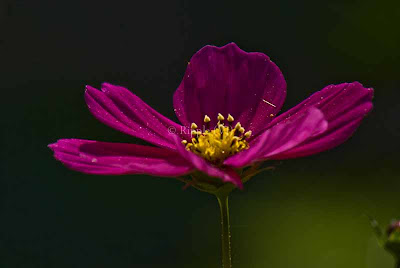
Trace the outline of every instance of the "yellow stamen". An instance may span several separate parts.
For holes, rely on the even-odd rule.
[[[193,129],[194,130],[198,128],[198,126],[194,123],[191,124],[191,129]]]
[[[243,135],[245,131],[241,124],[237,123],[233,129],[232,126],[226,126],[221,123],[224,119],[222,115],[218,113],[218,119],[219,121],[217,127],[213,129],[208,129],[203,132],[201,131],[192,130],[192,138],[191,142],[185,143],[183,140],[182,143],[186,145],[186,149],[204,158],[215,165],[222,165],[224,160],[228,157],[233,155],[241,151],[249,148],[249,143],[245,140],[251,136],[251,131],[248,131]],[[231,122],[235,119],[229,114],[227,120]],[[204,118],[204,122],[208,123],[210,119],[207,115]]]
[[[187,143],[187,140],[183,140],[180,142],[184,145],[188,144]]]
[[[209,123],[211,120],[209,116],[205,115],[204,119],[204,123]]]
[[[233,116],[229,114],[228,115],[228,119],[227,117],[228,122],[233,122],[234,120]]]
[[[218,121],[223,121],[224,120],[224,116],[222,114],[218,113],[218,118],[217,116]]]

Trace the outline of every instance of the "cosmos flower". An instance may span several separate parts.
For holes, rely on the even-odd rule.
[[[242,51],[234,42],[222,47],[205,46],[192,57],[181,83],[173,96],[173,105],[180,124],[174,122],[160,114],[127,89],[106,83],[98,90],[90,86],[86,86],[85,99],[90,111],[98,120],[115,129],[148,142],[153,145],[140,145],[120,143],[112,143],[79,139],[62,139],[48,146],[54,151],[54,157],[71,169],[85,173],[107,175],[138,174],[147,174],[155,176],[182,178],[191,185],[201,189],[217,189],[227,184],[242,188],[243,182],[258,172],[261,163],[270,160],[285,159],[309,156],[332,148],[342,143],[349,138],[360,124],[365,115],[372,109],[373,89],[364,87],[358,82],[330,85],[312,95],[301,103],[284,113],[277,115],[283,105],[286,95],[286,83],[280,69],[263,53],[249,53]]]

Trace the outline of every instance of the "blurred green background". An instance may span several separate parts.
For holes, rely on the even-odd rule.
[[[312,93],[331,83],[358,81],[375,89],[374,109],[352,138],[340,147],[311,157],[275,163],[277,169],[255,176],[245,187],[245,191],[235,191],[231,197],[231,214],[234,267],[375,268],[393,267],[393,260],[377,244],[365,214],[375,217],[385,225],[395,218],[400,218],[399,146],[400,142],[400,78],[399,74],[400,46],[400,2],[368,0],[350,1],[188,1],[45,1],[1,0],[0,5],[1,172],[0,185],[0,266],[7,268],[86,267],[90,268],[127,267],[220,267],[219,211],[214,197],[193,189],[183,191],[181,183],[173,179],[144,176],[105,177],[84,175],[68,170],[55,160],[46,145],[60,138],[80,138],[119,142],[141,142],[103,125],[90,115],[83,99],[84,85],[89,84],[97,87],[104,81],[126,86],[163,114],[175,119],[172,104],[172,96],[182,77],[190,57],[204,45],[212,44],[220,46],[234,40],[243,50],[265,52],[281,68],[288,84],[288,95],[284,110],[293,106]]]

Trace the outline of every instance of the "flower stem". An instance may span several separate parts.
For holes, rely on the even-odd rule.
[[[395,268],[400,268],[400,259],[395,261],[397,262],[396,263]]]
[[[229,211],[228,201],[229,199],[229,193],[227,194],[223,193],[225,194],[217,194],[216,196],[218,200],[219,205],[221,214],[221,224],[222,230],[221,234],[222,244],[222,267],[225,268],[232,268],[231,246],[231,242],[230,240],[231,236],[230,234]]]

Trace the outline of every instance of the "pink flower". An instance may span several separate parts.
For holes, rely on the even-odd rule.
[[[76,139],[62,139],[48,146],[54,151],[54,157],[73,170],[91,174],[111,175],[134,174],[145,174],[168,177],[180,177],[191,174],[193,179],[190,184],[199,186],[203,183],[221,186],[228,182],[241,188],[244,177],[253,175],[258,163],[269,160],[296,158],[314,154],[333,148],[348,139],[359,125],[364,117],[372,108],[373,89],[365,88],[358,82],[327,86],[288,111],[277,116],[285,99],[286,93],[286,82],[278,67],[263,53],[246,53],[233,43],[223,47],[205,46],[192,57],[182,81],[175,93],[173,99],[174,109],[181,124],[176,123],[158,113],[135,95],[125,88],[104,83],[100,91],[90,86],[86,86],[85,99],[92,114],[99,120],[107,125],[127,134],[144,140],[156,146],[115,143]]]

